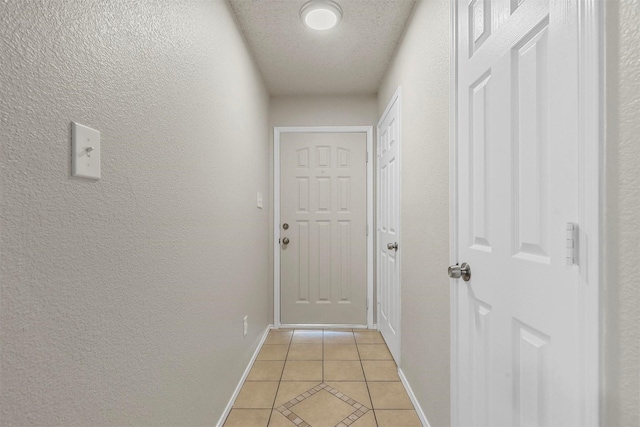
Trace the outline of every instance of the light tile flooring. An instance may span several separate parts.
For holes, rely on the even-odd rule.
[[[422,426],[397,373],[397,368],[379,332],[354,329],[297,330],[271,330],[245,382],[225,423],[224,427],[309,427],[381,427]]]

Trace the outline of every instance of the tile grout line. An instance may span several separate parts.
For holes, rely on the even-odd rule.
[[[286,352],[283,365],[281,374],[279,379],[277,388],[274,396],[272,405],[268,420],[267,421],[267,425],[266,427],[270,424],[271,418],[272,417],[275,406],[275,402],[277,398],[279,389],[282,381],[282,377],[288,356],[293,336],[293,332],[292,331],[287,348],[287,352]]]
[[[365,383],[371,404],[371,410],[373,414],[375,424],[378,426],[377,418],[376,413],[374,408],[373,399],[370,391],[368,381],[366,375],[364,371],[364,367],[362,363],[362,359],[360,353],[359,345],[354,333],[354,339],[356,342],[356,350],[357,350],[360,363],[364,378],[365,378]]]

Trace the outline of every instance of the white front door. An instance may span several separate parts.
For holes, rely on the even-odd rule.
[[[399,165],[400,143],[399,89],[390,102],[377,127],[377,198],[378,202],[377,217],[377,233],[378,299],[378,322],[379,328],[397,364],[400,365],[400,276],[399,257],[401,246],[399,239],[400,211],[400,169]]]
[[[454,280],[454,346],[457,355],[453,362],[454,388],[454,424],[462,426],[582,426],[585,401],[583,387],[586,375],[580,343],[582,332],[579,293],[580,280],[578,267],[567,263],[567,223],[576,223],[579,217],[578,190],[578,0],[462,0],[457,3],[457,206],[457,261],[468,263],[472,272],[470,281]]]
[[[280,199],[281,318],[282,324],[324,324],[367,325],[367,250],[366,223],[367,207],[366,157],[367,133],[282,133],[280,139],[281,178]]]

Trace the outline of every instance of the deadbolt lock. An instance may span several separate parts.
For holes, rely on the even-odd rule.
[[[283,229],[286,230],[289,228],[289,224],[288,223],[284,223],[282,226]]]

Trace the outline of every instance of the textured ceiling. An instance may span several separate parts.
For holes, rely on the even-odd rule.
[[[312,31],[304,26],[299,15],[300,8],[308,0],[229,0],[240,26],[261,70],[270,93],[275,95],[308,94],[367,94],[376,93],[412,10],[415,0],[337,0],[343,11],[343,17],[339,27],[325,32]]]

